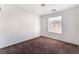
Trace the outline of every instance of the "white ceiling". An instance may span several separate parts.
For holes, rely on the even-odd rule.
[[[20,4],[16,6],[26,9],[28,11],[33,13],[37,15],[46,15],[51,13],[55,13],[52,11],[50,10],[55,9],[57,10],[55,12],[61,11],[66,9],[71,8],[77,6],[77,4],[47,4],[43,7],[42,8],[41,4]]]

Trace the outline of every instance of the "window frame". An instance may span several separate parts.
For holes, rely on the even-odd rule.
[[[48,25],[47,29],[49,33],[58,34],[63,34],[63,16],[59,15],[55,16],[48,17],[48,22],[47,20]],[[60,16],[61,16],[61,23],[62,21],[61,27],[62,25],[61,29],[62,29],[61,33],[53,32],[54,31],[50,32],[49,29],[49,18],[57,17]]]

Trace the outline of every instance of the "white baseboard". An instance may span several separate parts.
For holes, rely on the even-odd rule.
[[[77,43],[71,42],[66,40],[60,39],[55,38],[50,36],[44,35],[41,36],[48,37],[49,38],[54,39],[65,42],[70,43],[76,45],[78,45],[79,47],[79,44]]]
[[[28,37],[27,37],[24,39],[19,40],[17,41],[13,41],[10,43],[6,44],[6,43],[2,45],[0,45],[0,48],[4,48],[15,44],[25,41],[30,40],[34,38],[36,38],[40,36],[40,34],[36,34],[32,35]]]

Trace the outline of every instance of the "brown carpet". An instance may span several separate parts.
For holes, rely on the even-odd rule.
[[[14,45],[1,49],[0,48],[0,53],[3,54],[78,54],[79,52],[79,47],[76,45],[64,42],[53,39],[41,36],[42,37],[40,37],[30,40],[20,43]]]

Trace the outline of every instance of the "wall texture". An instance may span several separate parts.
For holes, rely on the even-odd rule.
[[[3,4],[2,9],[0,12],[0,48],[2,48],[13,44],[27,40],[38,36],[40,35],[40,20],[39,16],[33,14],[25,10],[18,7],[16,7],[13,5],[4,5]]]
[[[77,34],[78,44],[79,46],[79,6],[77,9],[77,24],[76,22],[77,28]]]
[[[47,15],[42,16],[42,21],[41,19],[42,25],[41,24],[42,28],[41,31],[42,29],[41,33],[43,33],[41,35],[53,38],[57,38],[56,39],[68,42],[75,44],[78,44],[79,46],[79,39],[76,37],[79,37],[78,34],[79,36],[78,32],[79,34],[79,29],[78,31],[79,27],[78,24],[79,26],[78,22],[79,23],[78,17],[79,19],[79,7],[77,7],[69,9],[59,12],[53,14]],[[63,33],[61,34],[53,33],[49,33],[48,30],[48,17],[53,17],[54,16],[62,16],[63,17],[62,21],[63,19],[62,23],[63,23],[62,27],[63,25]],[[77,30],[77,28],[78,28],[78,29]]]

